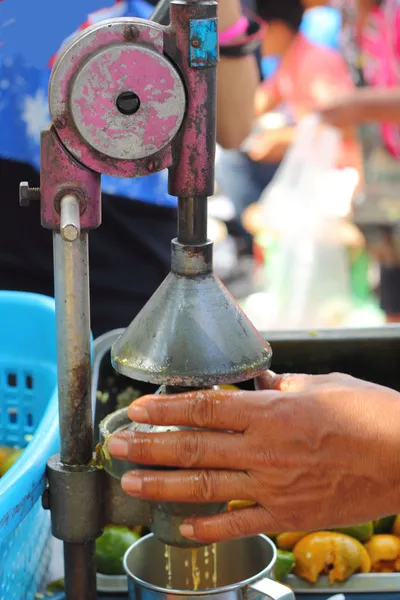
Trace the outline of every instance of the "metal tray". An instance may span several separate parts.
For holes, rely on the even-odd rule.
[[[293,575],[288,576],[284,582],[298,595],[307,594],[307,595],[316,594],[328,594],[343,593],[360,594],[373,593],[377,594],[382,593],[400,593],[400,573],[361,574],[351,576],[346,582],[330,585],[327,577],[320,577],[319,581],[315,584],[310,584],[300,579]]]
[[[319,374],[334,372],[347,373],[355,377],[373,382],[400,391],[400,370],[398,366],[398,360],[400,349],[400,325],[389,325],[376,328],[350,329],[333,328],[325,330],[309,331],[292,331],[263,333],[264,337],[271,343],[273,353],[272,360],[272,369],[279,374],[287,372]]]
[[[97,587],[97,591],[103,593],[109,593],[128,594],[128,581],[127,576],[109,576],[97,573],[96,577]]]

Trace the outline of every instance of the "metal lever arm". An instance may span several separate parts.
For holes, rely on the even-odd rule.
[[[150,18],[150,21],[157,23],[161,25],[168,25],[170,22],[170,0],[160,0],[156,6]]]

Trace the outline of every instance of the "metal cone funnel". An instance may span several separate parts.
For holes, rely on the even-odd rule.
[[[270,347],[254,327],[218,278],[211,272],[206,272],[211,260],[203,263],[201,255],[186,257],[186,263],[181,256],[186,250],[181,246],[178,262],[173,253],[172,270],[153,296],[114,345],[112,349],[112,364],[118,372],[131,378],[156,384],[187,387],[203,387],[244,381],[257,376],[269,368],[272,354]],[[190,272],[194,264],[197,274],[193,276]]]

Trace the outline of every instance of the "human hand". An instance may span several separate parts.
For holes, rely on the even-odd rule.
[[[248,150],[248,154],[251,159],[257,162],[279,163],[284,156],[293,139],[293,127],[283,127],[275,130],[269,130],[254,136]]]
[[[349,525],[399,512],[400,452],[400,400],[398,392],[340,374],[314,376],[296,375],[277,376],[269,373],[258,380],[258,392],[206,391],[167,396],[149,396],[139,399],[130,406],[129,415],[132,420],[143,423],[190,427],[198,430],[155,434],[125,432],[112,437],[108,449],[114,457],[139,464],[174,467],[178,470],[135,470],[123,476],[122,487],[128,494],[148,500],[187,502],[229,501],[235,499],[254,501],[255,506],[215,516],[189,519],[181,528],[181,534],[191,539],[206,543],[271,531],[279,532],[316,529]]]
[[[356,91],[343,95],[331,102],[319,108],[319,114],[323,123],[342,129],[346,130],[358,125],[360,115],[358,111],[357,95]]]

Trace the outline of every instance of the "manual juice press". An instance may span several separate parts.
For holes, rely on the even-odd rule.
[[[57,324],[60,437],[62,450],[48,462],[48,483],[43,502],[51,511],[53,535],[64,541],[66,599],[89,600],[95,599],[95,540],[106,524],[137,525],[150,523],[155,536],[171,546],[186,546],[192,543],[180,536],[178,526],[189,515],[215,514],[227,508],[222,504],[197,504],[168,503],[153,505],[128,497],[122,492],[118,478],[128,466],[103,455],[103,469],[93,459],[89,294],[88,232],[101,224],[101,174],[123,177],[140,177],[169,168],[169,192],[178,198],[177,238],[172,241],[171,273],[113,347],[111,360],[116,370],[128,377],[163,386],[165,393],[234,383],[251,379],[269,368],[272,350],[248,320],[213,271],[212,243],[207,237],[207,197],[214,193],[215,124],[216,114],[216,72],[218,60],[217,2],[205,0],[194,1],[176,0],[170,4],[170,24],[166,26],[136,18],[121,18],[100,22],[79,33],[59,54],[50,78],[49,101],[52,124],[41,135],[41,190],[21,184],[20,201],[26,207],[31,200],[40,200],[42,226],[54,232],[54,272]],[[103,437],[131,423],[123,410],[109,416],[102,424]]]

